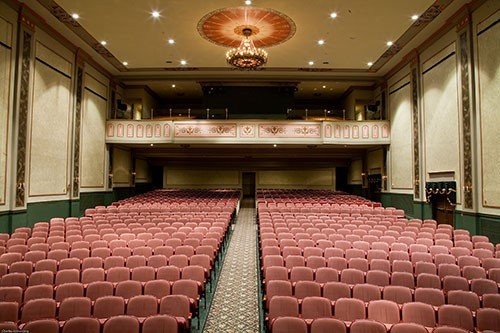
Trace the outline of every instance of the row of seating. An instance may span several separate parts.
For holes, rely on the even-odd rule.
[[[351,285],[344,282],[331,282],[321,283],[310,281],[299,281],[295,282],[279,280],[271,280],[266,285],[266,291],[265,300],[266,308],[269,309],[270,300],[277,296],[288,296],[297,298],[299,302],[306,297],[323,297],[329,299],[333,304],[340,298],[355,298],[367,302],[384,299],[389,300],[401,305],[410,302],[420,302],[429,304],[433,306],[440,306],[444,304],[462,305],[474,311],[482,307],[500,308],[498,302],[500,299],[499,293],[484,293],[480,295],[474,292],[462,290],[450,290],[446,292],[440,289],[429,287],[418,287],[414,289],[408,287],[391,285],[382,287],[367,283],[362,283]],[[485,299],[482,298],[486,295]]]
[[[271,266],[281,266],[289,268],[296,266],[304,266],[313,268],[326,267],[330,267],[340,269],[346,268],[351,265],[359,266],[361,270],[365,271],[369,270],[374,260],[376,260],[376,265],[386,265],[383,263],[388,263],[389,267],[382,269],[388,271],[401,271],[399,267],[403,267],[402,271],[417,271],[416,266],[420,265],[421,269],[427,272],[437,272],[441,265],[450,265],[458,267],[459,273],[467,266],[481,267],[475,270],[478,271],[482,270],[486,275],[491,270],[500,268],[500,258],[485,258],[481,259],[477,257],[464,255],[457,258],[450,254],[437,254],[433,257],[430,253],[419,252],[415,252],[410,255],[408,252],[395,250],[388,253],[382,250],[370,250],[367,255],[362,249],[349,249],[344,252],[340,249],[336,248],[326,248],[324,252],[321,248],[311,247],[305,247],[302,253],[300,248],[285,246],[281,252],[279,247],[274,246],[263,248],[262,265],[264,269]],[[398,268],[394,268],[395,264]]]
[[[125,314],[138,317],[139,321],[143,322],[146,317],[158,314],[165,314],[172,315],[179,318],[179,323],[186,327],[186,323],[190,318],[190,301],[188,297],[184,295],[168,295],[158,299],[152,295],[137,295],[126,300],[122,297],[118,296],[103,296],[98,298],[94,301],[87,297],[67,297],[58,304],[55,300],[48,298],[40,298],[27,301],[21,308],[16,302],[0,302],[0,322],[5,321],[25,323],[35,320],[52,318],[61,321],[65,321],[73,317],[94,317],[103,322],[105,320],[110,317]],[[22,315],[18,317],[19,311]]]
[[[210,275],[208,270],[202,266],[194,264],[180,268],[174,265],[162,266],[156,269],[150,266],[140,266],[132,268],[124,267],[113,267],[106,270],[102,268],[87,268],[81,271],[77,269],[68,269],[60,270],[55,274],[51,271],[44,270],[34,272],[30,275],[23,273],[15,272],[4,275],[0,280],[0,287],[18,286],[24,289],[27,287],[45,284],[52,285],[58,285],[70,282],[79,282],[86,284],[97,281],[107,281],[115,283],[117,282],[131,279],[136,281],[145,282],[158,279],[173,281],[180,279],[190,279],[198,281],[203,285]]]
[[[64,322],[59,322],[54,319],[42,319],[30,321],[26,324],[17,325],[15,322],[0,322],[0,331],[5,332],[24,330],[33,333],[93,333],[113,333],[117,332],[124,333],[150,333],[165,332],[174,333],[181,332],[175,317],[168,315],[155,315],[146,318],[142,324],[139,321],[135,316],[119,315],[110,317],[102,324],[97,318],[87,317],[74,317]]]
[[[144,283],[139,281],[131,280],[121,280],[117,282],[103,281],[92,282],[86,285],[79,282],[67,282],[57,285],[51,285],[47,284],[30,286],[24,290],[20,287],[16,286],[6,287],[0,287],[0,302],[15,302],[20,305],[34,299],[45,298],[54,299],[58,303],[69,297],[87,297],[94,301],[99,297],[108,296],[119,296],[128,299],[134,296],[143,295],[148,295],[155,296],[158,300],[168,295],[184,295],[196,300],[198,297],[200,287],[199,283],[186,279],[182,280],[180,278],[170,281],[165,279],[151,280]]]
[[[500,294],[496,293],[483,293],[480,297],[477,293],[461,290],[449,290],[446,294],[443,290],[430,287],[417,287],[415,289],[403,286],[388,285],[383,287],[367,283],[363,283],[352,285],[342,282],[330,282],[322,283],[302,280],[295,282],[283,280],[271,280],[266,283],[265,303],[268,310],[270,301],[276,296],[292,296],[298,299],[300,304],[302,299],[309,297],[323,297],[329,299],[333,304],[340,298],[355,298],[367,302],[378,300],[389,300],[401,305],[410,302],[420,302],[429,304],[437,307],[445,304],[462,305],[475,312],[478,308],[485,307],[500,308]]]
[[[432,329],[419,324],[401,322],[390,326],[390,328],[378,321],[369,319],[358,319],[353,322],[347,327],[345,322],[334,318],[319,318],[312,320],[309,326],[306,320],[301,318],[284,316],[278,318],[273,322],[272,329],[272,333],[286,333],[290,332],[299,333],[323,333],[327,332],[344,333],[364,333],[368,332],[373,333],[458,333],[469,333],[469,331],[459,328],[445,325],[436,327]]]
[[[300,304],[296,298],[288,296],[276,296],[270,301],[268,322],[272,325],[276,318],[285,316],[298,317],[310,322],[317,318],[333,318],[343,321],[349,326],[351,322],[361,319],[369,319],[378,321],[389,327],[400,322],[415,323],[431,328],[437,325],[447,325],[461,328],[472,332],[476,327],[480,330],[497,330],[500,324],[500,310],[492,308],[482,308],[477,310],[474,317],[469,309],[463,306],[447,304],[439,306],[437,310],[429,304],[418,302],[404,303],[401,308],[394,302],[386,300],[378,300],[370,301],[367,305],[361,300],[354,298],[340,298],[332,305],[329,299],[321,297],[305,297]]]
[[[486,279],[491,280],[500,285],[500,268],[493,268],[487,271],[483,267],[473,266],[464,266],[462,271],[458,265],[450,264],[441,264],[436,271],[436,265],[431,263],[417,262],[414,267],[411,262],[403,261],[395,261],[391,267],[388,260],[373,259],[369,266],[365,259],[360,260],[355,258],[347,262],[342,257],[343,261],[336,261],[332,259],[329,267],[314,264],[303,266],[270,266],[265,269],[263,276],[265,282],[273,279],[288,280],[296,282],[300,279],[311,280],[322,280],[338,281],[343,271],[346,280],[347,269],[351,270],[361,271],[365,277],[366,282],[382,286],[390,284],[392,274],[396,277],[396,281],[401,280],[417,286],[421,284],[435,286],[438,288],[444,287],[444,278],[448,276],[460,277],[471,284],[472,280],[481,279]],[[404,273],[404,280],[399,273]]]
[[[198,253],[192,251],[188,254],[178,252],[176,255],[171,247],[158,247],[156,253],[149,256],[139,254],[127,256],[121,254],[121,249],[129,249],[125,248],[115,248],[116,255],[104,256],[85,257],[81,258],[64,256],[63,250],[52,250],[62,255],[60,256],[53,256],[47,259],[41,259],[34,262],[27,260],[24,261],[12,260],[20,258],[9,253],[9,257],[4,256],[3,260],[10,260],[0,264],[0,278],[9,273],[23,273],[29,276],[40,271],[49,271],[54,274],[60,271],[70,269],[86,270],[88,268],[99,268],[107,270],[113,267],[126,267],[131,269],[143,266],[150,266],[156,269],[168,265],[183,268],[192,265],[200,265],[210,272],[213,266],[214,249],[211,246],[197,247]]]

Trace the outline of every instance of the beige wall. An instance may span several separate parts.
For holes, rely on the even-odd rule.
[[[180,169],[168,168],[164,167],[164,188],[180,187],[189,188],[241,188],[240,172],[236,170],[212,170]]]
[[[91,191],[102,190],[106,187],[105,182],[107,174],[107,151],[105,143],[105,123],[108,105],[107,96],[108,82],[95,71],[91,68],[87,67],[84,82],[85,87],[83,97],[82,117],[81,162],[81,187]]]
[[[363,162],[360,158],[356,160],[352,160],[348,170],[348,179],[347,183],[351,185],[361,185],[363,180],[362,176],[363,170]]]
[[[7,175],[8,169],[9,145],[10,123],[11,111],[10,107],[12,104],[10,84],[13,78],[12,73],[12,53],[11,48],[13,44],[12,35],[14,27],[12,23],[0,16],[0,82],[3,82],[0,85],[0,208],[8,203],[8,197],[7,187],[8,179]],[[4,10],[4,4],[0,2],[0,9]]]
[[[66,195],[68,191],[69,177],[70,143],[70,130],[71,120],[70,113],[72,100],[71,95],[71,63],[50,50],[41,43],[36,43],[36,60],[34,66],[33,99],[31,117],[31,134],[29,158],[29,196]]]
[[[132,176],[131,172],[133,171],[132,164],[132,159],[130,150],[126,149],[122,149],[115,146],[112,151],[112,160],[113,187],[127,187],[132,185]]]
[[[288,170],[266,171],[259,171],[256,176],[257,180],[257,188],[296,188],[319,189],[335,189],[335,169],[327,169],[325,170]]]
[[[147,160],[141,159],[136,159],[135,162],[135,170],[136,174],[135,181],[137,183],[146,183],[151,182],[151,178],[150,169]]]
[[[407,191],[412,189],[413,179],[413,166],[412,127],[412,114],[410,80],[409,76],[405,76],[389,88],[389,116],[391,123],[391,144],[389,150],[389,184],[391,190],[400,191]]]
[[[379,149],[372,151],[368,152],[367,157],[367,172],[369,175],[372,174],[382,174],[383,170],[383,164],[384,158],[385,158],[383,149]]]
[[[461,187],[460,166],[460,143],[461,139],[460,130],[460,121],[458,105],[457,72],[455,48],[454,42],[423,64],[423,71],[422,88],[424,95],[423,101],[424,149],[426,179],[428,180],[434,174],[440,174],[444,172],[454,175],[452,180],[457,181],[457,188]],[[457,193],[457,202],[460,202],[460,193]]]
[[[476,33],[480,33],[477,37],[477,90],[477,104],[479,117],[478,126],[479,135],[478,139],[479,145],[478,157],[479,181],[481,185],[479,192],[480,197],[480,210],[486,213],[500,214],[500,112],[499,105],[500,97],[500,24],[490,25],[500,18],[498,10],[495,15],[487,16],[487,13],[478,13]]]

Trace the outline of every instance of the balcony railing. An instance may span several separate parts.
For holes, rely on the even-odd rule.
[[[109,120],[106,125],[106,143],[148,144],[190,143],[211,144],[217,143],[236,144],[267,144],[271,143],[282,144],[329,144],[373,145],[390,144],[390,125],[388,121],[296,121],[284,120],[280,121],[258,120],[186,120],[175,121],[167,120]]]

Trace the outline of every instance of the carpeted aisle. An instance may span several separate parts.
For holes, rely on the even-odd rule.
[[[244,201],[241,206],[230,242],[224,261],[215,293],[204,329],[204,333],[241,332],[260,332],[259,322],[258,282],[256,255],[255,209],[252,202]]]

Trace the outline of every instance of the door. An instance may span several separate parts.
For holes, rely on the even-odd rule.
[[[437,222],[439,224],[446,224],[453,225],[454,211],[454,207],[449,201],[447,196],[439,194],[434,196],[432,203],[433,213],[433,217]]]
[[[255,172],[242,172],[242,187],[243,197],[246,198],[250,198],[255,199],[256,189],[256,176]]]

